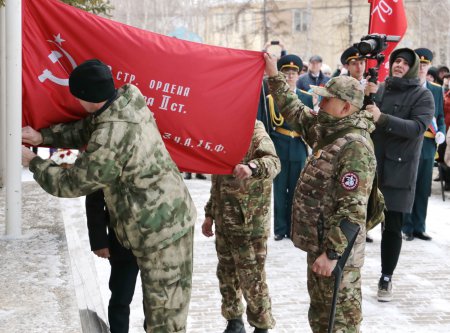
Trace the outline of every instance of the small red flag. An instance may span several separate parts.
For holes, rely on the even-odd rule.
[[[378,79],[380,82],[384,81],[389,72],[389,57],[391,53],[395,48],[405,33],[407,28],[407,23],[403,0],[367,0],[371,4],[370,9],[370,13],[369,34],[377,33],[386,35],[399,36],[400,40],[397,42],[389,42],[387,48],[382,52],[385,56],[385,60],[380,66]],[[369,60],[368,68],[376,65],[376,60]]]
[[[127,83],[135,84],[145,96],[149,109],[153,112],[163,139],[172,157],[182,171],[221,174],[231,173],[234,166],[239,163],[248,149],[255,121],[264,66],[264,59],[261,52],[230,49],[180,40],[135,28],[79,10],[56,0],[23,0],[23,126],[28,125],[38,129],[57,123],[77,120],[87,115],[68,90],[68,77],[72,70],[79,64],[88,59],[98,58],[111,67],[117,88]]]

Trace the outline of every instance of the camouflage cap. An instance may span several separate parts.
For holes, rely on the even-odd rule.
[[[364,95],[364,90],[361,84],[357,80],[352,77],[343,75],[341,76],[335,77],[329,80],[324,87],[315,86],[311,85],[313,92],[320,96],[327,97],[333,97],[338,98],[342,100],[347,101],[360,109],[363,105]]]

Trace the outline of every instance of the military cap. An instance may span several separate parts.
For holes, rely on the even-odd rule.
[[[339,76],[330,79],[324,87],[315,86],[311,85],[313,92],[320,96],[327,97],[334,97],[348,102],[360,109],[363,105],[364,97],[364,90],[361,84],[357,80],[352,77],[348,76]]]
[[[303,66],[303,63],[300,57],[297,56],[292,54],[291,54],[283,56],[279,59],[277,63],[277,67],[279,71],[286,68],[291,68],[296,70],[300,72]]]
[[[418,48],[414,50],[417,55],[419,56],[420,62],[421,63],[431,63],[433,59],[433,54],[430,49],[424,48]]]
[[[364,55],[360,54],[359,50],[356,47],[352,46],[348,48],[342,53],[342,54],[340,59],[343,66],[349,63],[349,61],[356,59],[355,60],[365,59]]]

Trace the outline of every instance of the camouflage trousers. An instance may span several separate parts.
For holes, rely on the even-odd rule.
[[[274,328],[275,322],[271,312],[271,305],[264,267],[267,254],[267,236],[263,236],[256,238],[227,234],[216,228],[216,249],[218,258],[217,275],[219,282],[220,291],[222,296],[222,314],[227,320],[239,317],[244,313],[244,307],[242,301],[242,294],[247,302],[246,312],[248,321],[252,326],[264,329]]]
[[[360,268],[349,267],[345,267],[339,290],[339,295],[337,300],[335,320],[333,333],[356,333],[360,332],[360,324],[362,320],[362,312],[361,308],[362,302]],[[308,253],[307,259],[308,263],[307,279],[308,290],[310,297],[310,307],[308,313],[309,324],[314,333],[326,333],[328,328],[328,323],[331,307],[334,283],[334,277],[321,277],[314,273],[311,268],[317,256],[314,256]]]
[[[186,324],[191,293],[193,261],[193,227],[186,234],[176,241],[162,249],[137,258],[137,262],[140,269],[142,284],[144,303],[145,319],[147,326],[147,333],[186,332]]]

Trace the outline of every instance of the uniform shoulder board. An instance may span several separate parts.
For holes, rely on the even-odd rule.
[[[300,92],[301,92],[305,94],[313,96],[312,95],[312,94],[304,90],[300,89],[299,88]]]
[[[430,82],[429,80],[429,83],[440,88],[441,88],[443,87],[439,84],[434,82]]]

